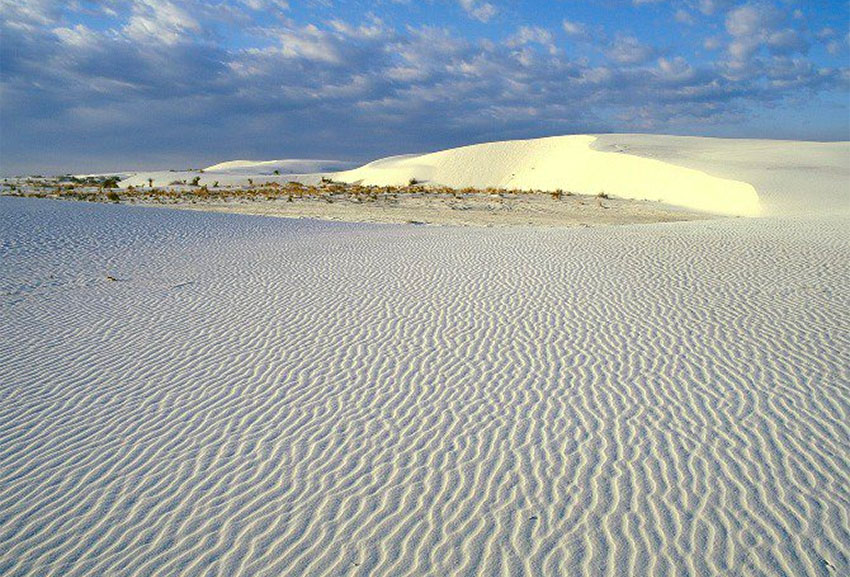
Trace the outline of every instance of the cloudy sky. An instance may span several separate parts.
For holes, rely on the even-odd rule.
[[[7,174],[49,172],[195,167],[235,158],[334,158],[362,161],[391,154],[426,151],[483,141],[583,132],[641,132],[827,140],[850,139],[850,2],[846,0],[321,0],[0,0],[0,170]]]

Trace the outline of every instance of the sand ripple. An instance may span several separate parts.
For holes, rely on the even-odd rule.
[[[850,575],[850,237],[846,220],[742,220],[569,230],[522,229],[494,230],[336,224],[0,198],[0,291],[3,309],[0,347],[0,575]]]

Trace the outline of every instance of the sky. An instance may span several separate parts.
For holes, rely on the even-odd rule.
[[[850,140],[850,0],[344,0],[0,0],[0,171],[4,174],[48,174],[200,167],[231,159],[315,158],[365,161],[393,154],[425,152],[480,142],[576,133],[625,132],[817,140]]]

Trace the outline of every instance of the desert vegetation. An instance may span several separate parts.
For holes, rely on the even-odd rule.
[[[327,175],[307,184],[296,180],[265,182],[256,177],[243,180],[241,184],[202,183],[198,177],[181,177],[164,186],[146,178],[131,186],[119,187],[120,180],[117,176],[82,177],[19,177],[0,182],[0,195],[48,198],[65,200],[143,205],[297,218],[301,217],[358,222],[381,222],[443,224],[470,226],[508,226],[521,225],[576,226],[690,220],[702,216],[681,211],[672,211],[656,203],[582,195],[563,189],[553,191],[471,187],[455,188],[412,180],[405,184],[390,186],[338,182]]]

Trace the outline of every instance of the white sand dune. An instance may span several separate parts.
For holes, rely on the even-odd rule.
[[[295,159],[285,159],[283,160],[257,161],[238,160],[224,162],[205,168],[203,172],[214,172],[241,173],[259,175],[270,175],[277,171],[282,174],[297,174],[322,173],[341,170],[349,167],[351,163],[335,160]]]
[[[721,178],[747,182],[757,189],[764,215],[789,215],[850,214],[850,142],[813,142],[765,140],[613,134],[600,136],[592,145],[596,150],[636,155],[698,170]]]
[[[700,575],[836,576],[850,574],[850,223],[847,213],[814,214],[798,199],[810,189],[775,186],[763,194],[764,212],[783,216],[582,229],[423,227],[332,223],[0,197],[0,299],[0,576],[275,575],[466,576],[519,575]],[[843,207],[848,193],[832,187],[830,170],[809,170],[808,180],[820,203]],[[749,169],[756,187],[770,185],[768,168],[734,167],[719,177],[736,180]],[[672,155],[642,139],[628,144],[637,155]],[[709,173],[687,150],[681,164]]]
[[[749,183],[716,177],[703,172],[650,158],[595,150],[591,146],[597,137],[579,135],[480,144],[418,156],[395,157],[374,162],[357,169],[336,174],[333,178],[346,182],[383,185],[403,185],[412,180],[454,187],[500,188],[547,191],[561,189],[584,195],[608,194],[620,198],[659,201],[669,204],[718,214],[741,215],[756,215],[760,211],[758,194]]]
[[[197,178],[199,185],[242,186],[274,182],[281,183],[295,181],[307,184],[317,184],[321,179],[322,175],[350,167],[352,163],[335,160],[287,159],[283,160],[258,161],[238,160],[223,162],[200,170],[186,170],[148,171],[129,174],[119,184],[124,188],[130,186],[143,188],[152,185],[156,187],[169,186],[183,181],[190,183]]]
[[[847,176],[850,171],[850,142],[824,143],[615,134],[565,136],[481,144],[421,155],[402,155],[381,159],[355,169],[336,172],[343,162],[314,160],[229,161],[206,168],[203,173],[166,171],[137,173],[121,181],[122,187],[162,186],[198,178],[201,185],[242,186],[272,182],[298,181],[308,184],[318,183],[323,176],[353,184],[404,186],[414,180],[425,185],[552,191],[559,189],[585,195],[607,194],[617,198],[656,201],[679,207],[721,215],[747,216],[793,214],[834,214],[836,210],[850,211]]]

